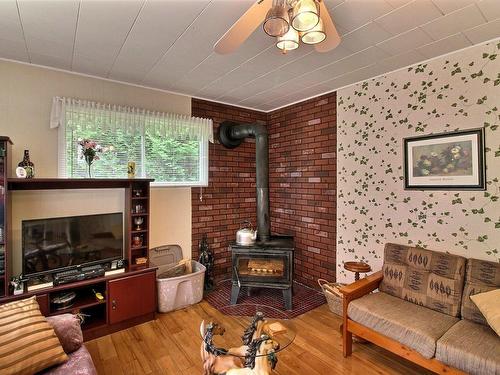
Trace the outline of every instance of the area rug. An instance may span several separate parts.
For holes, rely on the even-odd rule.
[[[284,309],[284,302],[282,292],[276,289],[259,289],[253,288],[250,296],[247,295],[247,288],[242,287],[239,296],[237,305],[230,306],[231,280],[224,280],[217,284],[216,289],[205,296],[205,298],[212,306],[226,315],[249,316],[253,316],[256,311],[262,311],[267,317],[277,319],[291,319],[305,313],[326,303],[326,299],[322,293],[299,283],[294,283],[294,291],[292,301],[293,309],[288,311]]]

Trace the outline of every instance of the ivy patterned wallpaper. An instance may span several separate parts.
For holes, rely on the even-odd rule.
[[[477,46],[382,76],[339,90],[337,106],[338,125],[337,140],[338,155],[337,188],[337,275],[338,281],[352,281],[354,276],[343,269],[343,263],[350,260],[362,260],[368,262],[374,271],[382,267],[384,243],[391,242],[406,244],[481,259],[500,261],[500,40]],[[487,191],[404,191],[402,141],[405,137],[455,131],[455,130],[485,127],[487,180]]]

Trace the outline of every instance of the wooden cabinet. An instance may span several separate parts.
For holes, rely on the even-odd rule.
[[[9,251],[7,251],[8,241],[9,210],[9,201],[7,197],[7,176],[10,171],[10,147],[12,143],[8,137],[0,136],[0,298],[8,295],[10,276],[10,272],[8,265],[10,261],[9,256]]]
[[[108,281],[108,295],[109,301],[108,306],[109,324],[113,324],[121,322],[125,320],[156,312],[156,273],[153,271],[141,274]]]

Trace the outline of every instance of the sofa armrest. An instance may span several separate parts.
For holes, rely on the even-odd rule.
[[[83,342],[83,336],[82,331],[80,325],[80,319],[76,315],[70,314],[63,314],[52,316],[47,318],[48,323],[53,327],[55,332],[58,337],[61,344],[64,350],[67,354],[71,353],[77,350],[82,346]]]
[[[349,301],[359,298],[371,292],[379,287],[379,285],[383,278],[383,274],[381,270],[375,273],[364,278],[347,285],[339,288],[340,292],[344,294],[344,300]]]

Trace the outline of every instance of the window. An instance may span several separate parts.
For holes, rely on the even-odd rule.
[[[81,154],[81,148],[78,144],[78,139],[91,139],[101,146],[105,152],[97,153],[100,159],[92,164],[92,177],[101,178],[126,178],[128,161],[136,162],[136,176],[154,178],[153,186],[208,186],[208,141],[212,139],[212,121],[176,115],[153,113],[128,107],[116,107],[71,99],[55,98],[52,113],[51,127],[59,127],[59,173],[61,177],[83,178],[88,176],[87,165]]]

